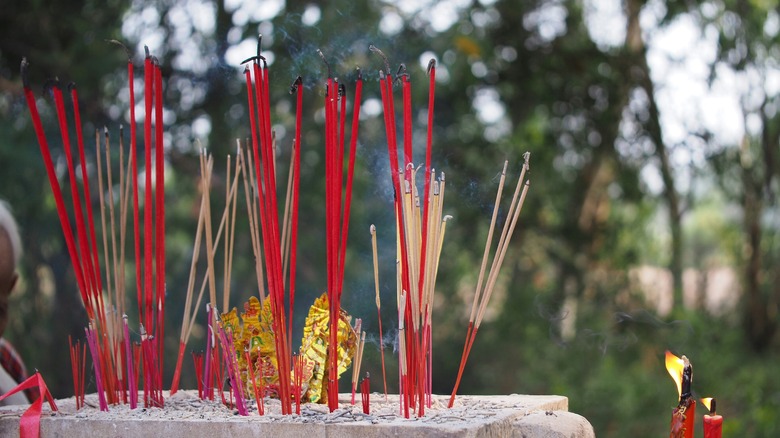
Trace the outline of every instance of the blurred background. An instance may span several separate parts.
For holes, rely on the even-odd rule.
[[[82,337],[87,323],[23,94],[18,64],[24,55],[30,60],[29,79],[39,103],[61,184],[68,178],[51,99],[41,92],[47,77],[78,83],[85,137],[105,125],[115,140],[129,121],[126,53],[107,39],[125,42],[140,78],[144,44],[160,59],[164,76],[168,293],[166,383],[172,375],[199,206],[197,140],[216,157],[213,211],[223,211],[225,158],[250,131],[240,62],[255,53],[256,34],[263,33],[263,51],[270,64],[273,121],[279,143],[280,180],[287,175],[295,105],[288,86],[301,74],[305,86],[301,188],[301,228],[295,325],[297,340],[309,304],[325,290],[323,120],[322,103],[326,70],[315,51],[321,48],[352,96],[356,66],[362,67],[365,80],[343,307],[362,319],[370,336],[363,367],[381,377],[369,234],[372,222],[379,228],[381,294],[390,391],[397,392],[394,307],[395,256],[391,190],[378,81],[382,61],[367,50],[373,43],[389,55],[392,68],[405,62],[413,83],[415,161],[423,161],[428,85],[425,68],[430,58],[437,60],[433,164],[447,175],[445,213],[455,216],[447,228],[434,309],[434,393],[449,394],[454,383],[502,161],[509,160],[510,179],[517,176],[524,151],[531,151],[531,189],[494,296],[467,365],[460,394],[560,394],[569,397],[571,410],[587,417],[599,436],[659,436],[666,433],[678,393],[663,364],[664,350],[687,355],[693,363],[695,396],[716,396],[728,436],[770,437],[779,435],[780,379],[777,374],[780,283],[780,218],[776,196],[780,183],[779,47],[780,19],[776,2],[729,0],[689,2],[626,0],[493,0],[341,1],[207,0],[0,2],[0,197],[10,202],[21,227],[23,245],[22,282],[13,295],[7,337],[17,346],[30,369],[39,369],[57,398],[73,395],[66,336]],[[239,213],[232,304],[240,307],[257,289],[245,215]],[[135,310],[134,269],[128,269],[128,310]],[[195,388],[192,363],[185,359],[182,387]],[[197,325],[189,348],[203,349],[203,328]],[[94,144],[88,140],[87,163],[94,175]]]

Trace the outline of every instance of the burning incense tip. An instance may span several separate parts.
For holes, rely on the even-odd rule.
[[[436,60],[433,58],[432,57],[429,61],[426,71],[426,75],[430,76],[431,72],[435,69],[436,65]]]
[[[369,46],[369,51],[370,51],[377,54],[378,55],[383,58],[385,65],[386,72],[389,74],[390,72],[390,68],[389,61],[386,55],[378,48],[375,45],[371,44]]]
[[[28,88],[30,87],[29,83],[29,79],[27,74],[27,70],[29,66],[29,62],[28,62],[26,57],[23,57],[21,61],[20,68],[20,73],[22,78],[23,86],[24,88]]]
[[[357,79],[358,81],[362,81],[362,72],[360,67],[358,66],[356,66],[357,75]]]
[[[325,56],[321,50],[317,48],[317,52],[321,59],[325,64],[327,68],[327,75],[329,79],[331,76],[331,69],[329,64]]]
[[[127,56],[129,62],[132,58],[132,53],[126,45],[120,41],[115,39],[107,39],[106,42],[117,45],[123,48]]]
[[[523,155],[524,162],[524,166],[528,169],[530,164],[530,152],[525,152]]]
[[[46,95],[52,93],[54,88],[58,88],[59,90],[60,85],[59,78],[55,76],[54,78],[50,78],[45,81],[43,85],[43,94]]]
[[[299,75],[294,81],[291,85],[290,88],[289,92],[291,95],[296,93],[298,90],[301,85],[302,87],[302,76]]]

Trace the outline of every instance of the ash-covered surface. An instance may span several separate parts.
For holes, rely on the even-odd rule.
[[[301,405],[301,415],[282,415],[279,400],[268,398],[264,400],[264,415],[259,415],[254,400],[249,403],[249,416],[240,416],[236,410],[224,405],[217,394],[214,401],[199,399],[196,391],[179,391],[171,397],[166,391],[163,408],[143,408],[143,400],[139,400],[139,407],[131,410],[129,404],[111,405],[108,412],[99,411],[97,394],[86,395],[86,405],[77,411],[74,398],[57,400],[58,413],[53,412],[44,404],[43,417],[48,415],[99,420],[128,420],[195,421],[199,420],[222,421],[247,421],[309,423],[382,422],[411,421],[427,423],[439,423],[493,418],[507,411],[522,412],[540,409],[537,405],[562,399],[556,396],[458,396],[452,409],[446,408],[450,396],[433,396],[431,408],[426,407],[424,416],[419,418],[410,409],[410,418],[406,420],[400,410],[397,395],[389,395],[386,402],[384,394],[372,393],[370,400],[370,414],[363,414],[359,393],[355,405],[350,404],[351,394],[341,394],[339,409],[330,414],[327,405],[307,403]],[[23,413],[27,406],[0,408],[0,417]],[[229,401],[229,395],[225,392],[225,399]],[[558,411],[555,407],[544,407]]]
[[[400,411],[397,395],[390,395],[387,402],[383,394],[371,393],[370,414],[363,414],[359,393],[355,405],[350,404],[351,394],[341,394],[339,409],[331,413],[326,405],[314,404],[302,404],[300,415],[282,415],[279,400],[265,399],[265,414],[259,415],[254,401],[249,402],[249,416],[239,416],[238,411],[223,404],[217,395],[213,401],[199,399],[196,391],[180,391],[171,397],[166,391],[164,408],[144,408],[130,409],[129,404],[112,405],[106,413],[99,410],[97,395],[86,395],[86,406],[76,411],[74,398],[57,400],[58,412],[52,412],[45,403],[41,422],[42,436],[73,436],[91,427],[94,433],[130,436],[148,427],[165,437],[181,436],[191,438],[210,435],[218,424],[222,432],[243,433],[254,431],[272,433],[276,436],[306,436],[312,438],[319,436],[390,436],[409,433],[431,436],[482,436],[483,432],[492,435],[511,425],[513,421],[535,411],[566,411],[568,407],[567,398],[559,396],[534,396],[520,395],[498,396],[457,396],[454,408],[447,408],[448,396],[433,396],[432,406],[425,409],[425,415],[419,418],[410,409],[410,418],[406,419]],[[18,418],[28,406],[0,407],[0,434],[7,432],[13,433],[18,426]]]

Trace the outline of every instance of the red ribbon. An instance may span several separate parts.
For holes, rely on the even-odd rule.
[[[18,392],[37,387],[39,392],[39,396],[24,413],[20,419],[20,429],[19,427],[20,438],[38,438],[40,434],[40,418],[44,396],[46,398],[52,411],[58,411],[57,407],[40,373],[37,372],[10,391],[0,397],[0,401]]]

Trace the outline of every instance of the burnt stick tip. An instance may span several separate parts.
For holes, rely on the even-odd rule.
[[[405,78],[408,82],[410,80],[410,76],[407,70],[405,63],[401,63],[397,71],[396,75],[395,82],[400,81],[401,81]]]
[[[382,57],[383,61],[384,61],[385,67],[387,74],[390,74],[390,66],[389,61],[386,55],[378,48],[375,45],[371,44],[369,46],[369,50],[374,53],[375,53],[381,57]]]
[[[59,88],[60,84],[58,76],[54,78],[50,78],[45,81],[43,85],[43,95],[48,94],[52,89],[56,87]]]
[[[346,94],[347,92],[345,84],[341,83],[339,85],[338,92],[340,97],[346,97]]]
[[[256,50],[256,54],[257,58],[260,58],[261,57],[262,45],[262,34],[258,34],[257,41]]]
[[[327,68],[327,75],[329,79],[331,76],[331,67],[322,51],[319,49],[317,49],[317,52],[322,61],[324,62]]]
[[[426,68],[426,73],[429,77],[431,73],[431,72],[435,70],[436,66],[436,60],[433,58],[431,58],[428,63],[427,70]]]
[[[246,59],[241,62],[240,65],[243,65],[251,61],[256,61],[261,60],[259,59],[265,60],[265,58],[261,56],[257,55],[255,56],[253,56]]]
[[[104,133],[105,137],[109,137],[109,131],[107,127],[105,125],[104,128]]]
[[[302,84],[302,76],[299,75],[294,81],[291,85],[289,91],[290,94],[295,94],[298,90],[299,88]]]
[[[26,57],[23,57],[21,61],[20,68],[20,73],[22,80],[23,86],[26,90],[30,88],[28,75],[27,72],[29,66],[29,62],[28,62]]]
[[[524,168],[525,166],[527,170],[528,169],[530,168],[530,152],[526,152],[523,154],[524,164]]]
[[[67,84],[67,88],[69,92],[70,92],[78,87],[76,87],[76,82],[74,81],[72,81]]]
[[[144,45],[145,57],[148,58],[150,57],[150,53],[149,49],[147,45]]]
[[[117,45],[124,49],[128,59],[128,62],[131,62],[132,56],[132,54],[130,50],[125,44],[118,40],[114,39],[107,39],[106,42]]]

